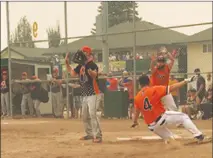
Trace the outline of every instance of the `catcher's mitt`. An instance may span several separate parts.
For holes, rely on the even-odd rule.
[[[87,60],[87,58],[85,54],[84,55],[83,51],[79,50],[73,55],[72,61],[75,63],[79,64],[84,65]]]

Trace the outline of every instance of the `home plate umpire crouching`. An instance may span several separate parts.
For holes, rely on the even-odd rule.
[[[82,49],[77,51],[74,55],[72,60],[73,62],[78,64],[76,68],[72,69],[70,65],[69,64],[69,53],[67,53],[66,58],[65,58],[67,71],[72,75],[70,76],[78,76],[80,80],[81,89],[82,97],[83,95],[82,109],[82,113],[83,121],[85,128],[86,136],[82,137],[81,140],[88,140],[92,139],[94,143],[98,143],[102,142],[102,134],[99,122],[99,120],[96,114],[99,104],[100,98],[100,91],[98,85],[98,66],[93,62],[93,58],[91,48],[85,45]]]

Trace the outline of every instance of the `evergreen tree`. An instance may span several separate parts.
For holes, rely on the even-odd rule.
[[[114,1],[109,1],[108,4],[108,27],[113,27],[111,26],[117,25],[124,22],[132,22],[133,20],[133,6],[135,6],[135,20],[137,21],[142,19],[137,16],[139,15],[137,9],[138,8],[138,4],[136,2],[128,1],[130,2]],[[102,5],[102,1],[101,4],[98,8],[99,15],[100,15],[103,9]],[[97,33],[96,32],[96,24],[94,24],[95,29],[94,27],[91,32],[93,34]]]
[[[61,43],[60,37],[61,38],[60,28],[59,23],[56,28],[51,27],[46,30],[46,31],[48,35],[48,40],[49,40],[48,42],[49,48],[54,47],[59,47]]]
[[[35,46],[33,42],[29,42],[32,41],[33,41],[32,34],[32,28],[29,22],[26,17],[27,16],[25,16],[21,18],[16,28],[14,34],[13,32],[11,36],[10,34],[10,43],[12,43],[12,46],[21,47],[25,47],[34,48]],[[20,42],[28,42],[26,43],[18,43]]]

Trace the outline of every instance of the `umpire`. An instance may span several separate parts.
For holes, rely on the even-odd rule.
[[[72,69],[70,65],[69,64],[69,54],[67,54],[65,59],[67,71],[72,75],[70,76],[78,76],[80,80],[81,92],[82,98],[83,96],[82,107],[82,116],[85,129],[86,135],[81,138],[81,140],[88,140],[92,139],[94,143],[101,143],[102,141],[102,134],[100,126],[99,120],[96,114],[99,105],[100,89],[99,91],[98,80],[98,66],[93,62],[93,58],[91,48],[87,46],[85,46],[80,50],[79,50],[74,54],[73,61],[78,64],[76,68]]]

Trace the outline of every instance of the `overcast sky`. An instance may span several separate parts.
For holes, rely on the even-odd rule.
[[[138,7],[139,16],[144,20],[163,26],[181,25],[197,23],[208,22],[212,22],[212,2],[138,2],[139,9]],[[10,18],[10,31],[14,32],[18,22],[22,16],[26,15],[30,23],[37,22],[38,24],[38,36],[35,40],[47,39],[46,29],[51,26],[56,26],[57,22],[60,24],[62,37],[64,37],[64,2],[9,2]],[[95,18],[98,13],[97,9],[101,2],[68,2],[67,6],[68,14],[68,37],[72,36],[89,35],[95,21]],[[6,3],[1,1],[1,50],[7,47],[7,37],[6,14]],[[186,28],[176,29],[178,31],[190,35],[206,29],[212,26],[209,25],[207,26],[203,26]],[[35,45],[38,47],[48,47],[47,43],[40,43]]]

